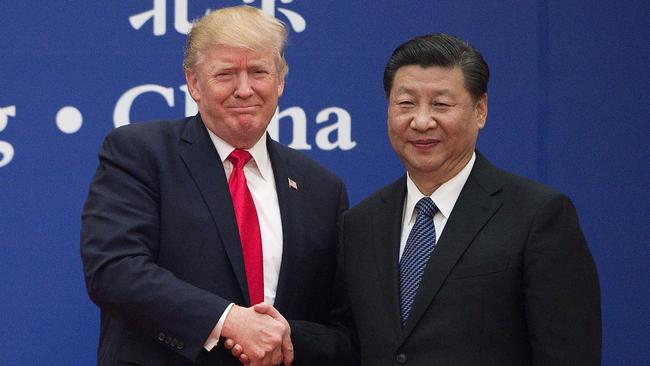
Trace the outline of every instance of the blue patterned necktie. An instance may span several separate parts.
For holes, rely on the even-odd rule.
[[[410,312],[413,301],[416,294],[427,263],[436,244],[436,235],[433,217],[437,209],[430,197],[424,197],[418,201],[415,207],[417,211],[416,221],[409,234],[403,254],[400,263],[400,303],[402,324],[405,324]]]

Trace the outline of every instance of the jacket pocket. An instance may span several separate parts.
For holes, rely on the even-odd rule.
[[[452,279],[458,279],[489,275],[501,272],[507,269],[509,263],[508,258],[502,257],[504,258],[499,258],[491,259],[483,263],[461,264],[457,265],[452,271],[450,277]]]

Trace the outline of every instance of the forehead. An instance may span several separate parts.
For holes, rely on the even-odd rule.
[[[432,66],[424,67],[417,65],[408,65],[399,68],[395,74],[391,89],[391,93],[410,92],[414,93],[423,92],[435,92],[452,91],[459,92],[465,90],[464,85],[464,77],[460,67],[450,67]]]
[[[274,65],[276,60],[273,50],[260,50],[262,51],[252,50],[241,47],[229,46],[218,44],[207,48],[203,53],[203,62],[210,65],[234,65],[251,64]]]

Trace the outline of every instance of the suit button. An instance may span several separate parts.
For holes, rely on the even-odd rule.
[[[181,341],[179,341],[177,345],[176,344],[176,348],[179,350],[182,350],[184,347],[184,343]]]
[[[165,341],[164,339],[165,344],[169,345],[171,343],[171,339],[173,339],[169,336],[165,337]]]
[[[164,342],[165,338],[165,334],[161,332],[160,334],[159,332],[158,339],[159,341]]]
[[[405,364],[407,361],[407,357],[404,353],[400,353],[396,355],[396,359],[397,363],[401,364]]]
[[[178,342],[179,341],[175,338],[172,339],[170,344],[172,348],[176,347],[176,346]]]

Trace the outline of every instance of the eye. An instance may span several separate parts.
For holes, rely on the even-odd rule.
[[[435,102],[433,103],[433,107],[436,111],[443,112],[448,111],[452,106],[451,104],[444,102]]]
[[[270,73],[267,69],[263,68],[259,68],[257,69],[253,69],[252,71],[252,75],[255,77],[264,77],[270,74]]]
[[[215,73],[214,78],[221,81],[228,80],[232,77],[233,73],[229,71],[222,71]]]
[[[414,102],[407,100],[397,101],[397,105],[404,108],[409,108],[414,106],[415,104]]]

